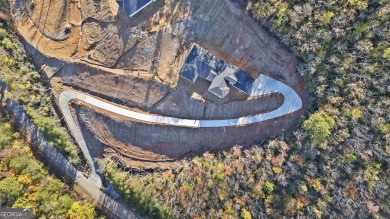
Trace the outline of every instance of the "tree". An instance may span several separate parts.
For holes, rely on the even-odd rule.
[[[72,219],[90,219],[95,218],[96,213],[93,205],[89,203],[85,203],[82,205],[81,206],[80,202],[74,202],[72,206],[67,213],[67,218]]]
[[[0,149],[2,149],[9,146],[13,140],[19,138],[19,133],[12,133],[12,130],[10,124],[6,123],[2,123],[2,120],[0,120]]]
[[[17,197],[21,195],[23,191],[23,185],[16,180],[18,179],[14,176],[10,176],[0,181],[0,200],[9,200],[14,201]]]
[[[42,183],[36,193],[36,200],[40,207],[40,211],[41,211],[45,214],[64,215],[71,207],[73,202],[69,195],[63,195],[61,191],[63,190],[64,184],[59,180],[48,177],[48,178],[42,181]]]
[[[268,181],[265,183],[264,189],[267,194],[268,194],[272,193],[275,187],[275,186],[272,182]]]
[[[364,172],[364,180],[365,180],[367,184],[369,189],[372,190],[376,187],[375,186],[376,183],[379,179],[379,172],[382,164],[373,162],[374,163],[369,163],[366,167],[365,171]]]
[[[28,155],[26,153],[25,155],[19,156],[12,159],[10,163],[10,168],[14,169],[15,170],[17,174],[22,174],[23,171],[28,167],[30,159]]]
[[[242,210],[241,216],[242,214],[242,218],[247,219],[252,219],[251,213],[247,210],[244,208]]]
[[[54,215],[63,215],[67,213],[71,208],[73,206],[74,202],[70,196],[66,194],[67,195],[63,195],[57,200],[59,201],[54,201],[56,202],[51,205],[54,205],[56,207],[53,211]]]
[[[326,141],[327,137],[329,137],[333,128],[335,124],[335,120],[324,112],[320,111],[310,116],[309,119],[304,122],[304,126],[303,127],[310,140],[311,144],[314,146],[323,146]]]

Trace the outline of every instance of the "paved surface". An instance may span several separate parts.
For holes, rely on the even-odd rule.
[[[84,176],[81,172],[77,171],[76,178],[75,182],[85,189],[90,195],[98,201],[104,206],[111,211],[120,218],[127,219],[133,219],[138,218],[134,213],[112,198],[100,190],[100,187],[96,185],[96,183],[84,177]]]
[[[175,126],[197,128],[237,126],[261,122],[282,116],[297,111],[302,108],[302,101],[298,94],[290,87],[279,81],[264,75],[260,75],[254,82],[251,90],[250,91],[250,96],[260,96],[278,92],[284,96],[284,102],[279,108],[273,111],[250,116],[220,120],[196,120],[176,118],[137,112],[122,108],[118,106],[102,100],[74,90],[68,90],[61,93],[59,97],[59,104],[67,124],[85,157],[88,161],[92,169],[92,173],[89,179],[91,181],[98,187],[102,185],[100,176],[96,172],[96,168],[82,133],[75,121],[70,111],[69,102],[73,100],[78,100],[107,111],[143,122]]]
[[[302,108],[302,101],[298,94],[290,87],[279,81],[264,75],[262,75],[256,79],[250,92],[250,96],[260,96],[275,93],[281,93],[284,97],[284,102],[279,108],[273,111],[250,116],[220,120],[196,120],[176,118],[137,112],[122,108],[105,101],[99,99],[77,91],[72,90],[68,90],[61,93],[59,98],[60,106],[63,112],[67,122],[71,129],[77,141],[84,145],[86,145],[79,130],[70,113],[69,102],[73,100],[79,100],[104,110],[133,119],[144,122],[175,126],[198,128],[211,127],[221,127],[245,125],[264,121],[275,118],[297,111]],[[88,160],[92,160],[90,157]]]
[[[71,91],[66,91],[60,94],[59,102],[60,108],[63,114],[67,124],[72,134],[83,153],[91,168],[91,176],[88,178],[96,184],[96,186],[100,187],[102,186],[102,182],[100,177],[96,172],[96,168],[88,148],[81,131],[77,124],[75,122],[72,116],[69,105],[69,101],[74,100],[72,99],[77,99],[85,102],[84,100],[87,95],[83,94],[79,92]]]

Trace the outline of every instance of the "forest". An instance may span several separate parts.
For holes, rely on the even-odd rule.
[[[95,218],[98,216],[95,211],[95,207],[87,201],[81,198],[69,187],[49,173],[42,163],[33,156],[29,145],[24,142],[19,133],[13,131],[10,124],[4,119],[0,119],[0,203],[2,208],[6,207],[21,208],[33,208],[33,213],[35,218],[55,218],[86,219]]]

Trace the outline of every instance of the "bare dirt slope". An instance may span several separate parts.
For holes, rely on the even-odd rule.
[[[178,77],[178,71],[190,45],[194,42],[209,50],[214,54],[236,65],[249,72],[255,77],[261,72],[277,78],[284,79],[288,75],[290,84],[296,84],[298,78],[294,76],[296,61],[295,57],[282,48],[278,42],[268,34],[240,8],[229,0],[216,0],[212,1],[186,0],[176,1],[168,0],[161,6],[156,3],[150,7],[158,7],[157,13],[142,14],[138,16],[150,16],[136,26],[134,20],[124,15],[125,12],[119,10],[114,0],[105,0],[97,2],[92,0],[70,1],[60,1],[38,0],[33,3],[31,0],[24,3],[15,0],[13,7],[15,24],[20,34],[31,44],[47,56],[59,58],[68,61],[86,61],[111,68],[126,69],[152,74],[156,74],[164,81],[171,84],[176,84]]]
[[[130,18],[118,6],[115,0],[103,0],[99,1],[87,0],[66,1],[34,0],[10,0],[11,15],[15,28],[23,39],[27,50],[42,73],[47,76],[53,89],[53,93],[57,98],[62,90],[72,88],[88,93],[124,106],[169,116],[212,119],[250,115],[275,109],[283,100],[277,95],[251,100],[246,96],[231,92],[227,98],[221,101],[210,96],[204,86],[197,83],[193,85],[179,80],[179,71],[192,45],[196,43],[221,59],[228,61],[246,71],[254,78],[264,74],[275,78],[292,87],[301,97],[305,105],[307,96],[300,76],[296,74],[297,59],[246,14],[245,10],[230,0],[158,0],[135,17]],[[219,149],[236,144],[251,144],[276,135],[282,130],[292,125],[305,109],[279,119],[246,127],[212,130],[189,130],[160,126],[156,127],[131,121],[124,123],[114,115],[91,108],[75,107],[75,114],[92,145],[96,146],[96,156],[105,156],[110,148],[123,156],[129,163],[130,158],[155,160],[176,159],[188,154],[214,149]]]

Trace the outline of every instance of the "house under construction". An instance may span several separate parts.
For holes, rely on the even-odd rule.
[[[200,77],[212,83],[211,84],[208,91],[217,96],[223,99],[229,93],[230,89],[228,85],[235,88],[244,93],[249,94],[252,85],[254,81],[248,74],[237,67],[219,59],[212,55],[207,51],[195,45],[187,57],[186,61],[181,70],[180,75],[184,78],[194,83],[198,79],[196,78]]]

